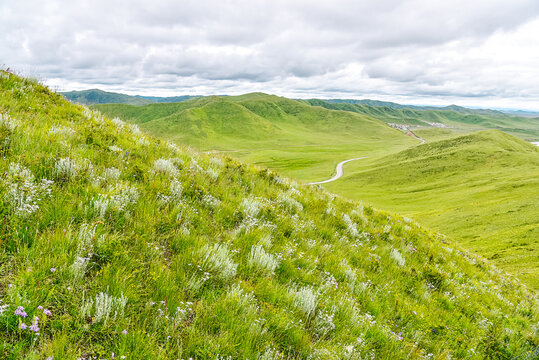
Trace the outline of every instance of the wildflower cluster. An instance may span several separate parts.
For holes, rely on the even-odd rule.
[[[83,319],[93,315],[93,323],[103,323],[106,325],[110,318],[116,319],[124,315],[124,310],[128,300],[123,294],[118,297],[112,296],[105,292],[96,293],[95,298],[86,299],[83,293],[83,303],[80,314]]]
[[[171,159],[166,159],[160,158],[155,161],[153,167],[153,173],[156,174],[161,174],[165,176],[170,177],[176,178],[179,174],[179,170]]]
[[[39,203],[43,197],[50,197],[52,192],[52,187],[53,181],[43,179],[36,184],[34,176],[29,169],[16,163],[11,163],[2,184],[6,187],[4,198],[12,207],[15,215],[26,216],[36,212],[39,208]]]
[[[93,249],[93,241],[95,234],[96,226],[91,226],[87,224],[82,224],[79,230],[78,237],[78,244],[74,262],[71,268],[74,280],[76,282],[80,281],[84,277],[88,263],[92,257]]]
[[[53,175],[58,179],[67,181],[75,177],[78,171],[78,167],[74,160],[67,158],[60,158],[55,164],[53,171]]]
[[[248,265],[263,272],[267,274],[273,274],[275,270],[279,265],[279,261],[276,257],[269,253],[267,253],[262,245],[253,245],[248,257]]]
[[[294,305],[302,311],[308,318],[314,315],[316,308],[318,304],[318,295],[311,286],[303,287],[297,289],[291,288],[290,291],[293,297],[293,301]]]
[[[124,212],[136,204],[140,194],[136,187],[119,183],[109,189],[109,194],[99,194],[99,198],[93,201],[93,207],[99,218],[104,218],[108,211],[114,211],[120,213]]]
[[[0,112],[0,151],[4,151],[10,148],[12,140],[12,136],[15,132],[16,128],[20,125],[18,123],[6,114]]]
[[[396,249],[392,249],[390,253],[390,257],[395,261],[395,263],[401,267],[403,267],[405,264],[405,260],[402,254]]]
[[[231,259],[231,253],[227,246],[223,244],[216,244],[212,246],[205,245],[200,252],[202,256],[202,268],[211,273],[214,273],[218,277],[224,280],[228,280],[236,275],[237,264],[234,263]]]

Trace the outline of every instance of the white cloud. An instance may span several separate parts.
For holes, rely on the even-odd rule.
[[[531,107],[539,92],[539,86],[535,80],[539,75],[539,46],[534,36],[539,32],[539,2],[535,0],[458,0],[443,2],[426,0],[340,1],[324,2],[300,0],[248,1],[88,1],[65,2],[56,0],[42,1],[21,0],[0,3],[0,62],[25,73],[37,74],[49,84],[66,90],[94,87],[131,93],[178,94],[242,93],[249,91],[262,91],[286,96],[349,97],[370,97],[408,102],[446,103],[450,101],[466,105],[492,104]]]

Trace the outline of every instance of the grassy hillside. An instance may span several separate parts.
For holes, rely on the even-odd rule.
[[[419,142],[375,119],[344,111],[335,111],[310,106],[300,102],[260,93],[253,93],[240,96],[200,98],[174,104],[154,104],[141,107],[115,104],[94,106],[108,116],[115,117],[137,124],[143,129],[155,135],[192,146],[203,151],[217,150],[231,153],[234,157],[242,159],[251,163],[270,167],[304,180],[316,180],[329,174],[333,171],[335,164],[343,159],[361,156],[375,156],[392,151],[398,151]]]
[[[108,92],[97,89],[66,92],[59,93],[70,101],[73,102],[85,105],[101,104],[108,103],[122,103],[139,106],[153,103],[152,100],[142,98],[118,93]]]
[[[450,126],[445,131],[448,137],[474,131],[488,129],[497,129],[518,137],[527,141],[539,141],[539,118],[519,117],[505,114],[501,112],[492,110],[479,110],[463,108],[455,105],[442,108],[419,108],[413,107],[407,108],[391,106],[374,106],[369,103],[337,103],[314,99],[305,101],[312,105],[332,109],[349,111],[369,116],[390,123],[403,124],[415,127],[423,127],[432,128],[428,123],[438,123]],[[428,133],[424,137],[429,140]]]
[[[69,103],[37,83],[0,72],[0,133],[1,139],[0,226],[0,359],[175,359],[179,358],[216,359],[311,359],[510,358],[529,355],[539,346],[537,298],[511,277],[407,219],[336,197],[320,190],[302,187],[266,169],[245,165],[229,158],[194,153],[162,140],[145,135],[138,128]]]
[[[344,178],[339,183],[329,184],[325,187],[353,198],[364,200],[376,206],[405,214],[446,234],[459,241],[464,247],[489,258],[499,267],[517,274],[535,289],[539,288],[539,224],[537,216],[539,212],[539,148],[502,132],[490,130],[423,145],[373,161],[367,160],[349,164]]]

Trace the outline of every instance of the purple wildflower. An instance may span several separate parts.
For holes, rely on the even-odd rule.
[[[127,331],[125,328],[122,332],[123,335],[127,335]]]
[[[56,268],[50,268],[51,273],[52,272],[55,272],[56,270]]]
[[[20,306],[15,310],[14,314],[17,315],[24,317],[28,316],[27,315],[27,313],[25,312],[23,307],[21,306]]]
[[[19,329],[22,329],[23,330],[27,328],[27,325],[25,323],[21,322],[19,325]]]
[[[52,314],[50,310],[46,309],[44,309],[43,312],[44,315],[51,316]]]
[[[37,324],[33,324],[35,325],[32,325],[28,328],[32,331],[37,332],[35,333],[39,332],[39,328]]]
[[[43,310],[43,306],[40,305],[36,308],[39,310]]]

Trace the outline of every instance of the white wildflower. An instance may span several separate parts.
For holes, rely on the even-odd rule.
[[[123,152],[123,149],[115,145],[112,145],[108,147],[109,149],[110,150],[114,152]]]
[[[312,287],[303,287],[299,289],[291,289],[291,294],[293,295],[293,299],[294,305],[300,309],[307,317],[314,315],[318,302],[318,294],[314,291]]]
[[[216,157],[212,157],[210,160],[210,164],[211,164],[218,169],[219,169],[223,168],[224,164],[223,160],[220,158]]]
[[[16,163],[11,163],[9,167],[3,182],[6,187],[4,198],[13,208],[16,215],[24,216],[29,215],[35,212],[39,209],[39,203],[43,197],[50,197],[52,191],[51,187],[53,182],[43,178],[40,183],[36,183],[34,176],[29,169]]]
[[[335,314],[335,310],[333,307],[332,311],[328,311],[324,310],[320,311],[315,318],[313,324],[314,331],[318,338],[322,338],[329,334],[329,333],[335,329],[335,325],[333,321]]]
[[[126,125],[126,123],[120,119],[116,117],[112,119],[112,123],[117,127],[118,132],[121,132],[124,128]]]
[[[130,124],[129,127],[130,131],[134,134],[137,135],[141,134],[141,131],[138,125],[134,124]]]
[[[6,114],[0,113],[0,127],[4,127],[6,129],[11,133],[13,133],[19,125],[19,123],[8,115]]]
[[[179,171],[172,160],[160,158],[154,162],[153,171],[157,174],[162,174],[166,176],[172,177],[176,177],[179,175]]]
[[[401,267],[405,265],[405,260],[402,254],[396,249],[392,249],[392,250],[390,253],[390,257]]]
[[[284,193],[280,193],[278,196],[277,200],[287,211],[291,213],[295,213],[299,212],[303,210],[303,205],[288,194]]]
[[[252,267],[258,269],[267,274],[273,274],[275,270],[279,265],[280,261],[276,257],[269,253],[266,253],[262,245],[253,245],[248,257],[248,264]]]
[[[357,224],[355,224],[347,214],[344,214],[343,216],[343,220],[345,223],[347,227],[347,231],[349,232],[351,236],[356,237],[358,237],[359,233],[357,228]]]
[[[221,202],[216,198],[209,194],[205,194],[202,199],[202,203],[211,208],[215,208],[219,206]]]
[[[138,142],[136,143],[142,146],[147,146],[151,143],[149,141],[146,137],[142,136],[138,138],[136,142]]]
[[[242,201],[241,205],[241,209],[245,215],[249,217],[256,218],[263,205],[262,201],[256,198],[244,198]]]
[[[93,314],[94,318],[94,323],[103,323],[106,325],[110,318],[115,319],[123,316],[125,307],[128,299],[123,294],[118,297],[112,296],[105,292],[100,292],[95,296],[95,300],[91,298],[85,301],[83,295],[83,305],[81,309],[81,316],[84,318]]]
[[[207,271],[214,273],[224,280],[232,279],[236,274],[237,265],[231,259],[231,254],[227,246],[222,244],[216,244],[212,246],[204,246],[201,251],[202,259],[202,267]]]
[[[49,129],[48,134],[53,135],[57,135],[55,134],[69,136],[74,136],[77,134],[76,131],[69,127],[60,125],[56,126],[54,125]]]
[[[211,167],[208,167],[207,171],[206,169],[206,173],[212,180],[216,180],[218,178],[219,174],[219,170],[217,170]]]
[[[53,173],[55,177],[61,179],[65,180],[69,180],[76,176],[78,172],[78,167],[74,160],[67,158],[60,158],[54,165]]]

